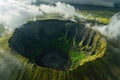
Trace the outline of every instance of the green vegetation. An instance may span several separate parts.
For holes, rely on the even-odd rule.
[[[4,32],[5,30],[3,26],[1,24],[0,26],[0,34]]]
[[[71,69],[76,69],[80,64],[83,59],[84,59],[89,55],[86,55],[84,51],[79,52],[81,51],[72,51],[71,50],[70,55],[72,62]]]
[[[87,16],[88,20],[91,20],[99,22],[104,24],[108,24],[110,20],[110,19],[116,12],[117,11],[113,11],[99,10],[80,10],[81,13],[85,16]]]
[[[12,34],[8,35],[6,35],[2,37],[0,37],[0,48],[3,48],[7,50],[10,50],[9,46],[7,45],[9,45],[8,42],[8,41]]]

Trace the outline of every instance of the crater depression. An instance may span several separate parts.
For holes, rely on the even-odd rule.
[[[14,51],[29,59],[29,61],[43,67],[56,69],[61,70],[67,70],[72,68],[76,68],[78,66],[83,64],[88,61],[92,60],[94,56],[94,59],[98,58],[98,55],[103,54],[104,54],[105,50],[105,39],[100,36],[97,32],[90,30],[92,29],[86,28],[82,23],[79,23],[67,20],[65,21],[63,20],[52,19],[48,20],[40,20],[27,22],[27,23],[23,25],[18,28],[16,28],[13,34],[9,40],[9,46],[13,52]]]

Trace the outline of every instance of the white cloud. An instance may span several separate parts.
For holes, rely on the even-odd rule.
[[[59,2],[55,4],[57,5],[56,6],[48,5],[43,5],[45,4],[41,5],[40,6],[41,11],[47,14],[53,14],[54,13],[59,14],[64,16],[64,18],[70,18],[74,16],[76,16],[80,18],[84,17],[83,16],[77,13],[75,8],[72,6],[71,5]]]
[[[95,30],[96,30],[102,34],[103,35],[110,39],[112,39],[119,40],[120,38],[120,12],[116,14],[111,18],[111,19],[110,23],[108,25],[102,26],[97,26],[97,25],[94,27],[90,27]]]
[[[63,3],[58,2],[55,6],[42,4],[40,6],[36,6],[31,4],[29,4],[23,1],[22,2],[18,0],[17,1],[15,0],[7,0],[3,1],[3,0],[0,3],[0,23],[4,25],[6,27],[4,28],[10,29],[14,29],[19,26],[27,22],[27,21],[31,21],[35,19],[37,16],[37,18],[42,16],[43,17],[47,14],[56,14],[56,13],[62,17],[62,18],[67,19],[71,19],[75,16],[77,16],[79,18],[83,18],[83,16],[82,15],[77,13],[75,8],[73,6]]]

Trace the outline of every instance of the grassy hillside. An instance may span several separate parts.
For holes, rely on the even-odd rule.
[[[88,20],[89,20],[95,23],[99,23],[108,24],[111,17],[116,13],[120,11],[120,9],[118,8],[113,7],[109,7],[97,6],[87,5],[73,4],[73,6],[76,6],[74,7],[78,9],[78,12],[82,13],[83,15],[87,16]]]

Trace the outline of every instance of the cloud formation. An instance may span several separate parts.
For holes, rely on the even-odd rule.
[[[38,18],[44,17],[46,15],[52,14],[56,14],[60,16],[64,19],[70,19],[74,18],[74,16],[78,17],[79,18],[83,18],[83,16],[79,13],[78,13],[74,7],[68,4],[63,3],[59,2],[55,3],[54,7],[53,5],[48,5],[42,4],[38,6],[36,6],[29,3],[35,2],[34,0],[30,0],[30,2],[23,1],[19,0],[1,0],[0,5],[0,24],[4,24],[2,25],[7,29],[9,29],[14,30],[16,27],[21,26],[21,25],[27,23],[25,22],[36,20]]]
[[[111,19],[110,23],[108,25],[100,26],[97,25],[93,27],[90,27],[94,30],[97,30],[99,32],[103,35],[110,39],[119,40],[120,38],[120,12],[118,13],[116,13]]]
[[[0,24],[1,24],[7,29],[13,30],[18,27],[24,24],[29,21],[33,21],[40,18],[50,14],[56,14],[60,16],[61,18],[69,20],[74,20],[75,17],[79,18],[77,19],[85,18],[84,16],[77,12],[77,10],[72,6],[68,4],[59,2],[55,3],[55,5],[52,5],[42,4],[38,6],[30,4],[37,1],[33,0],[30,0],[29,2],[18,0],[1,0],[0,5]],[[111,20],[110,24],[100,28],[95,28],[100,32],[106,36],[112,37],[113,38],[117,36],[117,38],[120,34],[119,32],[120,30],[120,25],[119,27],[120,23],[120,15],[119,13],[115,15]],[[100,0],[102,1],[104,0]],[[114,29],[113,27],[114,25]]]

